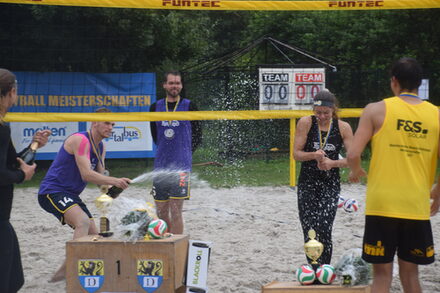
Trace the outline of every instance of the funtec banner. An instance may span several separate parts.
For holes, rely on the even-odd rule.
[[[73,6],[98,7],[127,8],[154,9],[196,10],[299,10],[303,11],[310,10],[358,10],[401,9],[415,9],[440,8],[440,0],[358,0],[336,1],[251,1],[209,0],[106,0],[10,0],[0,0],[0,3],[31,4],[44,5]]]

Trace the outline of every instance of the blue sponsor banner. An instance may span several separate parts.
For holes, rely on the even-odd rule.
[[[156,88],[155,73],[119,73],[115,74],[101,73],[50,73],[28,72],[16,72],[18,84],[18,103],[9,110],[13,112],[76,112],[80,113],[85,112],[93,112],[99,107],[106,107],[115,112],[138,112],[149,111],[149,107],[156,99]]]
[[[25,72],[15,72],[18,83],[18,101],[9,111],[14,112],[40,112],[93,113],[97,108],[104,107],[108,108],[113,112],[148,112],[151,104],[156,101],[156,73],[71,73],[59,72],[55,73]],[[111,137],[105,140],[107,151],[106,158],[130,158],[155,157],[155,147],[152,140],[149,128],[149,122],[117,122]],[[15,146],[19,150],[29,145],[33,135],[38,129],[51,129],[53,134],[49,139],[49,144],[37,151],[37,159],[53,159],[61,146],[65,138],[77,131],[84,131],[90,128],[90,123],[78,122],[35,123],[16,122],[11,124],[12,135]]]

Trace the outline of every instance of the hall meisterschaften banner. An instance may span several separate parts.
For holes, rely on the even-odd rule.
[[[300,11],[313,10],[372,10],[405,9],[419,9],[440,8],[440,0],[358,0],[336,1],[258,1],[204,0],[106,0],[9,0],[0,0],[0,3],[31,4],[36,5],[78,6],[91,7],[130,8],[149,9],[162,9],[185,10],[296,10]]]
[[[9,110],[11,114],[39,116],[44,118],[39,121],[27,121],[23,118],[19,121],[10,121],[11,135],[14,144],[18,149],[22,149],[29,145],[34,135],[38,130],[49,129],[52,133],[46,146],[37,152],[37,159],[53,159],[66,138],[77,131],[87,131],[91,126],[91,115],[98,107],[105,107],[114,112],[104,114],[131,113],[149,113],[150,105],[156,101],[156,73],[89,73],[67,72],[15,72],[18,83],[19,93],[17,101]],[[107,151],[107,158],[134,158],[155,157],[155,150],[150,133],[150,126],[148,121],[127,121],[122,120],[114,126],[110,137],[104,139]],[[66,119],[68,115],[75,113],[82,114],[88,119],[77,122]],[[49,118],[58,115],[62,116],[63,120],[54,121]]]

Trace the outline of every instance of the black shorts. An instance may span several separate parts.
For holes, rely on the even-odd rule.
[[[65,193],[59,192],[60,193],[46,194],[42,194],[38,195],[39,204],[43,209],[52,214],[60,221],[63,225],[66,224],[64,220],[64,214],[72,207],[77,205],[85,212],[90,219],[93,219],[93,217],[88,209],[81,199],[77,196],[73,196]]]
[[[434,262],[434,250],[433,237],[431,228],[431,224],[429,220],[414,220],[395,218],[376,216],[366,216],[365,229],[363,244],[363,251],[362,258],[367,262],[376,264],[389,263],[393,261],[396,251],[399,258],[405,261],[417,264],[429,264]]]
[[[190,195],[190,172],[177,172],[170,174],[166,174],[158,176],[153,179],[153,188],[151,194],[155,201],[167,201],[170,199],[189,199]]]

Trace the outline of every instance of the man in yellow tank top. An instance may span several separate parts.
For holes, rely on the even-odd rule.
[[[418,97],[418,90],[422,77],[422,68],[416,60],[411,58],[400,58],[391,68],[391,88],[395,96],[375,103],[368,104],[363,112],[351,147],[348,151],[347,159],[351,170],[349,178],[353,182],[359,182],[360,177],[367,175],[361,167],[361,154],[367,143],[371,140],[372,154],[368,176],[366,203],[366,216],[362,258],[373,265],[373,276],[372,293],[389,292],[391,286],[394,256],[397,251],[400,279],[405,292],[417,293],[422,292],[418,274],[418,264],[431,264],[434,260],[434,251],[430,217],[438,212],[440,204],[440,186],[436,184],[432,189],[439,153],[439,133],[440,117],[438,108]]]

